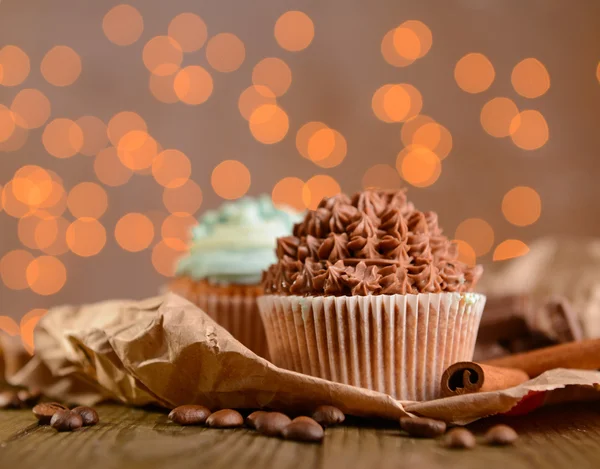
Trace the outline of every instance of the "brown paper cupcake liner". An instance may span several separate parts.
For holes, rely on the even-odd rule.
[[[472,359],[479,322],[485,303],[485,296],[476,294],[441,293],[410,295],[380,295],[357,297],[307,297],[268,295],[259,298],[258,303],[266,331],[271,361],[278,366],[330,380],[386,393],[399,400],[428,400],[440,397],[440,380],[444,369],[453,363]]]

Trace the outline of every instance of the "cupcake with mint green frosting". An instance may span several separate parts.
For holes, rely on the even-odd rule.
[[[288,235],[292,231],[293,225],[301,219],[301,215],[291,209],[275,206],[269,196],[265,195],[255,198],[247,197],[223,204],[218,210],[205,211],[192,231],[192,237],[189,253],[178,261],[175,280],[170,284],[171,290],[184,296],[204,310],[245,345],[259,355],[267,356],[267,349],[265,335],[255,299],[262,294],[261,273],[277,260],[275,250],[277,238]]]

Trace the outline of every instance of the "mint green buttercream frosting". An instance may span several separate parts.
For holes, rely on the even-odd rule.
[[[301,216],[292,210],[275,207],[270,197],[264,194],[256,198],[246,197],[234,202],[225,203],[218,210],[205,212],[199,220],[199,224],[192,229],[192,241],[189,254],[179,260],[176,273],[182,276],[188,276],[196,280],[205,279],[213,283],[224,284],[260,284],[261,272],[277,261],[275,251],[277,238],[291,234],[293,224],[301,220]]]

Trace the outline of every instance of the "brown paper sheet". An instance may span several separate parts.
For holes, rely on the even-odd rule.
[[[600,383],[600,372],[565,370],[553,370],[521,385],[507,390],[459,396],[425,402],[399,402],[384,394],[308,376],[278,368],[248,350],[198,308],[176,294],[167,295],[139,302],[113,301],[80,307],[67,306],[53,309],[40,321],[35,333],[36,354],[22,369],[7,378],[10,384],[42,388],[48,396],[65,401],[88,405],[109,399],[137,406],[152,404],[170,408],[181,404],[200,403],[212,408],[256,408],[265,407],[279,410],[308,411],[320,404],[333,404],[349,415],[390,419],[396,419],[408,413],[443,419],[451,423],[464,424],[492,414],[509,412],[527,403],[526,410],[552,400],[551,392],[572,386],[579,396],[582,389],[593,390],[596,383]],[[560,400],[569,399],[570,391],[565,394]]]

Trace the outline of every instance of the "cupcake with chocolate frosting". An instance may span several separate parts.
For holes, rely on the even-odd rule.
[[[405,191],[378,191],[368,190],[349,197],[343,194],[324,199],[315,211],[308,212],[302,221],[294,226],[293,235],[277,238],[277,261],[266,270],[261,281],[266,295],[259,299],[259,306],[265,327],[272,361],[279,366],[331,380],[384,392],[402,400],[425,400],[439,397],[439,382],[444,369],[453,362],[471,360],[485,297],[472,292],[482,272],[481,266],[471,267],[459,261],[457,247],[441,232],[436,213],[418,211],[406,198]]]

